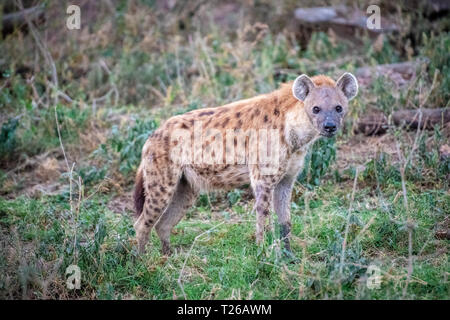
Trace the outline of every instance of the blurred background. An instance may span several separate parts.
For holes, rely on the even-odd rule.
[[[0,6],[0,299],[84,298],[124,299],[128,298],[257,299],[348,299],[369,298],[448,299],[450,203],[449,185],[450,175],[450,72],[449,1],[283,1],[253,0],[231,1],[131,0],[68,1],[6,0]],[[318,141],[307,158],[305,170],[299,175],[292,201],[294,253],[302,260],[299,264],[288,264],[282,259],[276,231],[262,248],[254,244],[254,220],[251,192],[245,188],[202,195],[176,230],[172,240],[177,252],[169,258],[160,255],[158,238],[152,234],[152,248],[144,259],[131,260],[134,254],[131,190],[142,147],[149,134],[170,116],[194,109],[217,106],[274,90],[282,83],[294,79],[300,74],[325,74],[336,79],[345,71],[355,73],[361,86],[358,96],[353,102],[343,130],[336,139]],[[82,269],[82,289],[71,290],[66,287],[66,267],[75,263]],[[381,29],[367,29],[368,5],[379,7]],[[70,4],[80,7],[80,28],[71,30],[66,25],[73,13],[66,11]],[[198,240],[189,252],[196,236],[226,220],[224,224]],[[376,279],[366,272],[372,264],[380,270]],[[367,288],[368,280],[381,280],[378,289]]]

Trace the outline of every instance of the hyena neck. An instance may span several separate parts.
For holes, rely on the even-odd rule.
[[[301,149],[306,148],[315,140],[319,137],[319,133],[312,125],[302,105],[291,110],[286,114],[285,133],[285,138],[290,148],[290,152],[295,152]]]

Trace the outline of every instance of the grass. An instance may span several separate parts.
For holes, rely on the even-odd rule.
[[[302,202],[293,207],[293,250],[301,262],[294,264],[283,258],[276,235],[269,235],[261,248],[254,244],[254,215],[247,210],[240,210],[235,206],[248,206],[241,201],[236,205],[221,212],[202,211],[196,212],[177,226],[172,240],[176,253],[168,258],[159,254],[160,243],[155,234],[151,236],[150,249],[145,256],[137,256],[133,244],[132,218],[114,213],[107,207],[108,197],[100,197],[84,201],[74,220],[66,200],[56,197],[44,197],[38,200],[21,197],[14,200],[0,200],[0,225],[11,232],[3,235],[0,265],[7,275],[0,284],[3,298],[72,298],[93,297],[101,299],[124,299],[131,298],[162,299],[183,298],[183,292],[178,282],[179,277],[188,299],[226,299],[233,298],[256,299],[322,299],[338,296],[341,284],[344,299],[365,298],[447,299],[449,286],[445,281],[448,264],[447,254],[432,255],[446,247],[445,243],[435,241],[433,227],[449,209],[449,195],[441,190],[424,193],[409,193],[411,208],[415,213],[414,254],[417,258],[407,295],[403,296],[402,289],[406,282],[407,233],[402,225],[391,222],[394,216],[397,220],[404,215],[403,204],[394,202],[395,193],[385,193],[386,202],[394,204],[385,210],[376,204],[382,199],[374,195],[371,187],[357,189],[353,213],[348,212],[350,200],[340,186],[328,183],[314,190],[310,195],[308,210]],[[82,286],[81,290],[69,291],[60,277],[71,263],[81,268]],[[365,285],[367,267],[374,264],[382,271],[381,288],[370,290]],[[345,224],[350,213],[350,223],[343,275],[338,272]],[[52,284],[44,293],[43,282]],[[45,267],[59,265],[58,271]],[[185,260],[186,265],[180,277]]]
[[[49,23],[36,29],[41,35],[50,30],[54,32],[46,40],[55,63],[60,85],[56,108],[61,137],[57,131],[54,100],[57,93],[49,83],[49,69],[29,32],[17,30],[3,38],[0,46],[0,95],[0,299],[390,299],[449,299],[449,279],[448,239],[435,238],[436,230],[448,226],[450,207],[449,180],[450,160],[441,157],[439,148],[449,140],[448,128],[437,126],[433,130],[416,132],[392,127],[381,137],[356,137],[351,130],[353,122],[373,108],[389,115],[397,109],[416,108],[425,102],[428,108],[449,107],[449,35],[442,19],[429,26],[420,13],[405,10],[401,20],[420,19],[409,26],[415,45],[412,55],[398,43],[410,43],[408,32],[386,36],[374,47],[374,40],[365,34],[343,39],[326,30],[311,31],[307,42],[288,26],[287,18],[297,3],[285,1],[281,7],[263,2],[246,14],[235,14],[240,28],[218,27],[209,19],[189,19],[189,7],[176,7],[173,12],[166,12],[147,1],[113,1],[114,20],[107,8],[95,5],[88,11],[96,13],[85,33],[64,31]],[[246,188],[200,196],[196,204],[176,227],[171,239],[175,252],[171,257],[161,256],[159,238],[152,232],[148,252],[141,256],[136,254],[131,203],[132,182],[145,138],[170,116],[200,108],[218,105],[270,91],[301,73],[312,75],[325,73],[335,78],[345,71],[354,72],[360,67],[405,61],[411,59],[426,59],[427,63],[417,71],[417,78],[399,89],[388,77],[380,77],[360,91],[352,106],[344,129],[335,140],[319,140],[307,158],[306,166],[295,186],[291,205],[293,230],[292,248],[297,261],[284,257],[276,226],[261,246],[255,244],[255,219],[251,192]],[[81,271],[81,289],[69,290],[66,285],[66,267],[77,264]],[[380,277],[380,288],[370,289],[373,266]],[[204,11],[213,12],[219,3],[204,4]],[[48,4],[48,15],[58,14],[58,6]],[[267,21],[267,7],[277,14]],[[61,150],[62,142],[69,167]]]

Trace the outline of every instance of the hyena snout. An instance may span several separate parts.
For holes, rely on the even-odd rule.
[[[337,126],[335,122],[333,121],[328,121],[323,124],[323,130],[328,134],[334,135],[335,134],[337,130]]]

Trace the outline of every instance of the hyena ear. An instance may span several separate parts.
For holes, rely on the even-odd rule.
[[[315,86],[311,79],[307,76],[307,75],[303,74],[298,77],[295,80],[292,87],[292,91],[294,96],[295,97],[299,100],[303,101],[305,100],[307,96]]]
[[[347,98],[349,100],[353,99],[357,94],[358,92],[358,83],[356,78],[353,74],[349,73],[344,73],[338,80],[336,86],[337,88],[341,89],[344,94]]]

